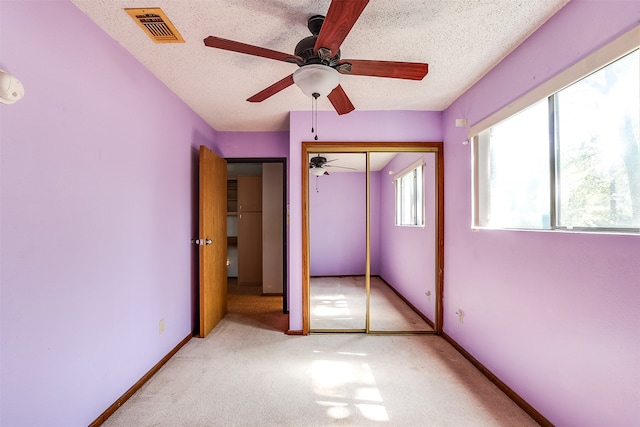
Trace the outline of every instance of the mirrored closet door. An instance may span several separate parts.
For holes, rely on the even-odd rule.
[[[365,332],[366,328],[367,313],[366,264],[366,220],[367,216],[366,203],[367,188],[366,173],[366,153],[330,153],[312,152],[308,154],[309,172],[308,198],[309,210],[310,326],[315,331]]]
[[[432,152],[371,152],[370,157],[370,220],[371,224],[370,237],[371,266],[369,319],[369,331],[378,333],[401,332],[421,333],[434,331],[433,322],[435,318],[436,272],[436,179],[435,169],[436,155]]]
[[[364,147],[360,153],[352,145],[314,147],[319,144],[308,143],[304,151],[308,169],[305,198],[306,226],[303,239],[307,244],[305,253],[308,277],[306,299],[309,332],[426,333],[434,333],[439,315],[440,278],[438,274],[441,256],[438,244],[442,223],[438,215],[440,201],[438,195],[439,159],[438,146],[386,148],[382,146]]]

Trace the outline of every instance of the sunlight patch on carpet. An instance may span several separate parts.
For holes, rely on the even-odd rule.
[[[352,358],[356,356],[357,360],[314,360],[311,367],[313,392],[324,399],[316,401],[318,405],[325,407],[327,416],[333,419],[339,420],[349,418],[358,412],[368,420],[382,422],[390,421],[385,407],[382,403],[383,399],[370,366],[360,358],[366,354],[353,354],[335,353],[340,358]]]

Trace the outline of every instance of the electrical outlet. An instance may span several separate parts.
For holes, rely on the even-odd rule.
[[[427,296],[428,301],[432,300],[431,299],[431,291],[427,291],[426,293],[425,291],[425,295]]]
[[[160,319],[159,324],[159,334],[163,334],[165,331],[165,321],[164,319]]]
[[[456,314],[460,323],[463,323],[464,317],[464,311],[462,309],[458,309],[456,312]]]

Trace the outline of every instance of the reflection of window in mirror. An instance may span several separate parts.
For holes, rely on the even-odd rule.
[[[424,226],[424,209],[423,205],[424,193],[424,183],[423,174],[424,162],[422,158],[419,161],[411,165],[398,174],[394,176],[396,201],[395,217],[397,226]]]

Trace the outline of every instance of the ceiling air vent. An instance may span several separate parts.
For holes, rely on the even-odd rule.
[[[160,8],[125,8],[125,10],[138,24],[153,41],[157,43],[184,43],[184,40],[168,18]]]

